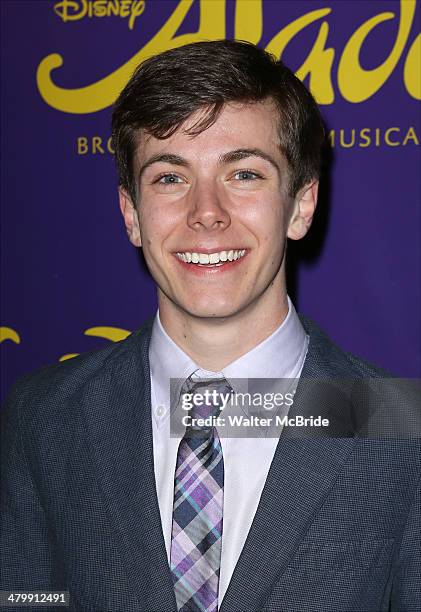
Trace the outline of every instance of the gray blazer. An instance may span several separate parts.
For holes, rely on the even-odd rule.
[[[71,611],[176,612],[176,605],[163,537],[154,477],[148,349],[152,327],[150,322],[122,342],[45,369],[15,384],[3,413],[1,572],[0,589],[20,592],[69,590]],[[219,612],[421,612],[420,477],[420,436],[401,438],[369,436],[367,424],[381,404],[378,392],[372,392],[367,381],[379,379],[385,374],[337,348],[312,322],[302,319],[311,341],[291,414],[322,414],[330,419],[329,429],[311,435],[286,427],[280,437],[253,523]]]

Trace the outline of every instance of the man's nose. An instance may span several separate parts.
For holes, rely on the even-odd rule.
[[[193,229],[198,230],[205,229],[209,230],[220,229],[224,229],[230,225],[231,219],[227,209],[227,201],[220,189],[213,184],[206,183],[206,185],[196,185],[189,195],[189,210],[187,220],[188,225]]]

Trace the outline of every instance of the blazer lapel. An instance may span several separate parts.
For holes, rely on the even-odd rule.
[[[348,401],[340,389],[329,388],[327,404],[322,406],[315,401],[315,394],[320,393],[317,381],[328,379],[329,369],[310,336],[310,346],[293,405],[290,410],[291,418],[299,414],[307,416],[320,414],[321,407],[325,416],[329,416],[332,423],[328,431],[319,430],[318,435],[308,436],[308,427],[303,434],[291,427],[286,427],[281,434],[253,522],[220,608],[220,612],[260,612],[274,585],[281,577],[333,485],[355,444],[352,429],[347,419],[337,416],[348,412],[348,406],[343,410],[335,410],[335,397],[342,405]]]
[[[126,569],[129,581],[138,597],[142,609],[164,612],[173,612],[177,610],[162,530],[154,475],[149,366],[148,353],[151,330],[149,323],[118,346],[102,369],[101,374],[90,381],[81,399],[90,436],[92,457],[97,469],[99,484],[105,505],[116,535],[116,542]]]

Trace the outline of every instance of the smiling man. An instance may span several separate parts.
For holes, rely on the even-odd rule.
[[[165,52],[140,65],[116,102],[113,117],[113,139],[120,181],[120,206],[130,242],[141,249],[157,286],[159,310],[154,319],[122,342],[47,369],[16,384],[5,412],[5,437],[1,588],[8,592],[69,592],[70,608],[75,611],[212,612],[363,612],[420,612],[420,436],[384,436],[384,409],[389,419],[403,404],[395,392],[391,404],[379,388],[384,373],[333,345],[315,324],[297,314],[287,295],[285,273],[286,242],[306,236],[316,208],[323,129],[317,105],[302,83],[283,64],[249,43],[226,41],[197,43]],[[224,426],[229,420],[247,423],[248,430]],[[282,416],[280,429],[270,428],[271,415]],[[237,399],[248,396],[250,400],[239,408]],[[269,400],[258,410],[255,398]]]
[[[278,115],[274,100],[264,99],[254,103],[237,101],[228,102],[208,128],[191,137],[199,124],[208,119],[209,109],[194,110],[173,135],[163,140],[151,135],[140,136],[134,159],[134,174],[138,177],[136,201],[123,187],[120,192],[120,202],[130,240],[137,246],[142,246],[146,261],[158,287],[159,315],[164,328],[178,345],[186,348],[189,355],[201,365],[217,371],[253,348],[276,330],[287,316],[288,306],[285,284],[285,254],[286,238],[302,238],[309,227],[316,204],[317,190],[317,172],[291,196],[291,178],[286,159],[280,148]],[[323,130],[318,122],[320,140],[313,154],[316,169]],[[318,120],[317,110],[313,107],[314,118]]]

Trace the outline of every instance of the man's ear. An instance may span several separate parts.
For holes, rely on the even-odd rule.
[[[319,182],[314,180],[299,191],[294,202],[293,212],[289,224],[287,234],[288,238],[295,240],[298,240],[304,237],[310,228],[317,203],[317,199]]]
[[[141,246],[141,239],[139,219],[137,210],[131,198],[125,190],[120,187],[119,190],[119,203],[121,212],[123,216],[126,229],[129,240],[134,246],[139,247]]]

